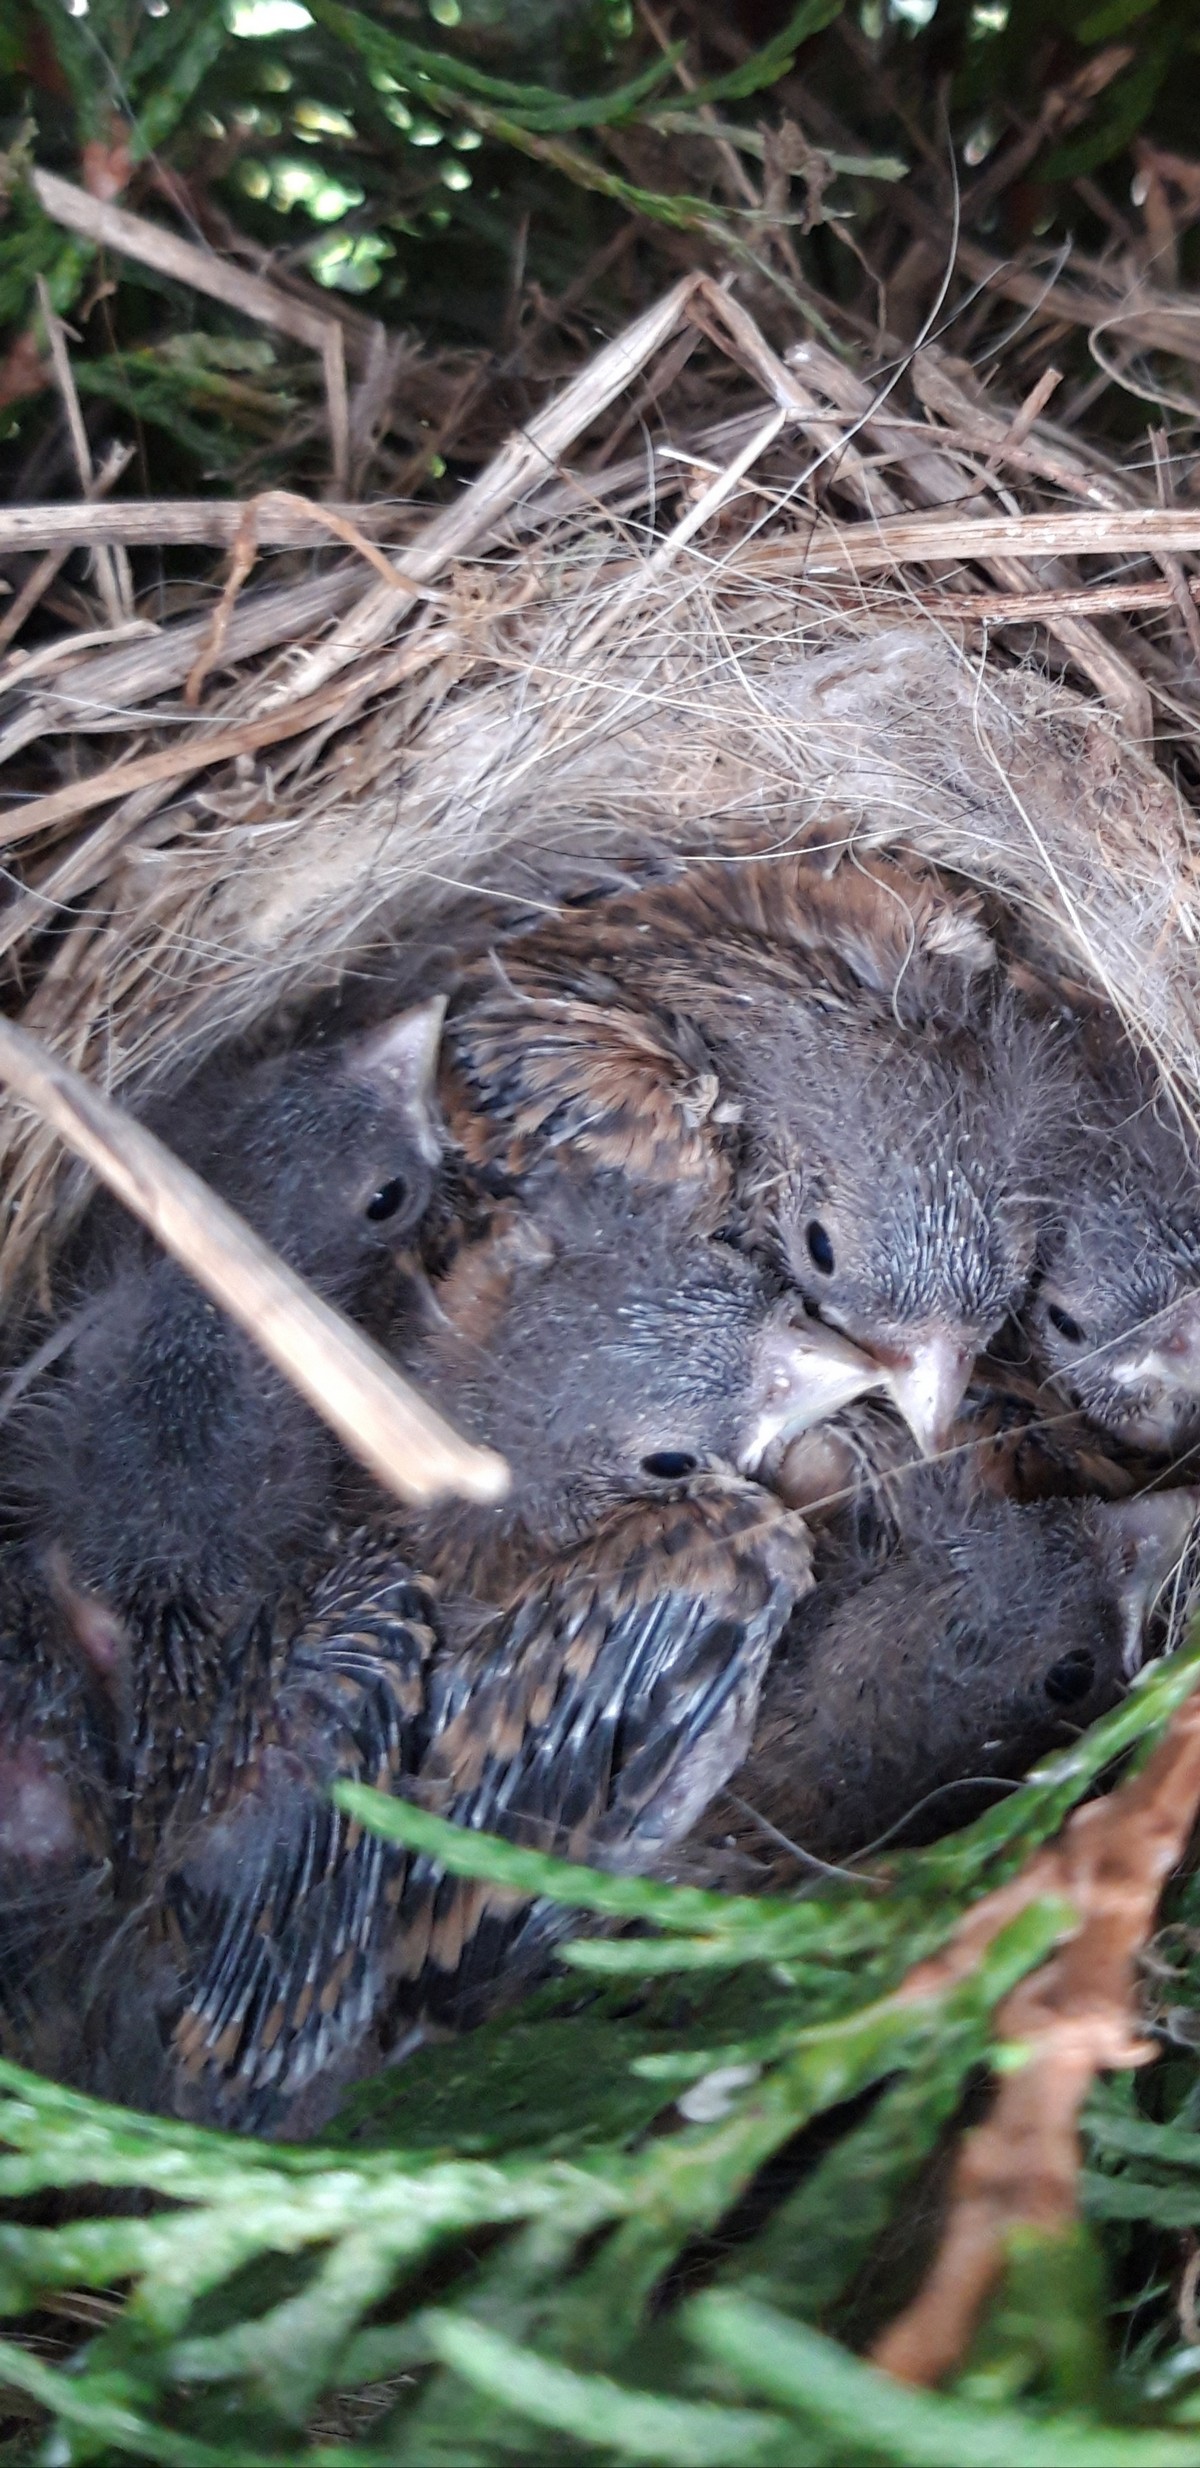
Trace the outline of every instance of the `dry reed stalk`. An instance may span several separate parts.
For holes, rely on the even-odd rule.
[[[876,573],[889,567],[952,558],[976,562],[1000,554],[1017,557],[1174,555],[1200,552],[1200,509],[1136,508],[959,517],[933,513],[880,520],[871,530],[839,529],[818,520],[807,538],[754,544],[742,553],[741,563],[756,572],[802,571],[813,576]]]
[[[528,490],[556,470],[560,457],[602,413],[675,331],[694,295],[705,287],[707,278],[696,274],[686,276],[601,351],[525,428],[514,436],[458,500],[407,543],[404,560],[406,573],[421,583],[432,580],[454,558],[466,552]],[[326,644],[312,650],[300,664],[290,689],[298,697],[317,688],[389,633],[399,614],[395,597],[385,586],[376,586]]]
[[[1171,582],[1129,582],[1047,590],[966,592],[956,595],[952,606],[956,620],[975,626],[1051,623],[1063,615],[1087,618],[1138,611],[1162,611],[1175,607],[1177,596]],[[927,591],[909,595],[908,605],[943,619],[947,613],[946,594]],[[1185,586],[1193,603],[1200,601],[1200,577],[1191,577]]]
[[[402,524],[404,510],[386,503],[317,505],[290,491],[270,490],[248,500],[189,499],[123,502],[115,505],[35,505],[0,509],[0,554],[73,549],[115,543],[133,546],[207,545],[232,549],[252,508],[259,545],[309,549],[329,544],[332,536],[345,539],[349,530],[368,540],[384,539]]]
[[[79,484],[85,495],[94,488],[95,479],[89,443],[68,354],[62,322],[54,311],[45,277],[39,274],[35,285],[55,377],[69,433]],[[90,565],[110,628],[117,629],[133,617],[132,580],[127,557],[121,548],[91,547]]]
[[[73,517],[75,536],[62,535],[57,542],[45,541],[46,552],[21,587],[0,622],[0,654],[13,640],[75,546],[85,543],[95,545],[102,537],[93,528],[109,510],[99,502],[108,494],[133,458],[133,448],[119,443],[110,448],[99,471],[84,485],[84,505],[58,510]],[[26,658],[22,660],[22,682],[30,675]],[[6,546],[0,521],[0,552]],[[43,545],[35,541],[28,546]]]
[[[0,1019],[0,1077],[101,1179],[263,1351],[375,1477],[404,1500],[421,1503],[450,1492],[486,1502],[501,1497],[508,1481],[503,1458],[467,1442],[405,1382],[380,1350],[313,1291],[214,1193],[151,1134],[14,1024]]]
[[[257,721],[246,719],[228,728],[199,733],[190,748],[171,747],[123,765],[115,765],[6,815],[0,823],[0,844],[12,846],[85,813],[100,804],[144,788],[172,785],[211,765],[257,752],[344,708],[348,701],[347,688],[332,687]],[[377,662],[364,680],[355,681],[362,691],[382,691],[410,672],[414,659],[410,646],[402,653]]]
[[[976,1905],[944,1953],[911,1973],[901,1994],[918,1998],[967,1975],[998,1930],[1035,1898],[1060,1897],[1075,1908],[1079,1924],[1060,1950],[1023,1980],[996,2011],[994,2037],[1023,2054],[1016,2071],[1004,2073],[986,2122],[965,2137],[956,2162],[939,2250],[917,2297],[873,2344],[872,2361],[906,2383],[933,2385],[961,2364],[986,2301],[1004,2271],[1011,2238],[1024,2226],[1052,2236],[1070,2229],[1077,2217],[1080,2109],[1097,2072],[1142,2065],[1159,2052],[1142,2034],[1137,2011],[1136,1958],[1152,1931],[1162,1888],[1186,1849],[1200,1806],[1200,1695],[1193,1694],[1175,1714],[1163,1740],[1140,1774],[1074,1813],[1057,1842],[1037,1853],[1020,1877]]]

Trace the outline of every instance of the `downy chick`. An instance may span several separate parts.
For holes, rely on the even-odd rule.
[[[1162,1453],[1176,1453],[1200,1436],[1200,1162],[1194,1137],[1148,1063],[1117,1046],[1110,1030],[1107,1051],[1094,1033],[1082,1057],[1074,1120],[1064,1144],[1055,1205],[1042,1238],[1042,1271],[1026,1313],[1037,1362],[1051,1381],[1098,1426],[1130,1444]]]
[[[410,1375],[467,1435],[504,1449],[512,1475],[511,1491],[499,1507],[435,1506],[410,1527],[418,1565],[449,1594],[494,1604],[551,1552],[569,1550],[630,1499],[668,1498],[702,1472],[722,1479],[761,1475],[795,1432],[808,1429],[849,1400],[883,1384],[882,1370],[844,1338],[806,1317],[760,1266],[705,1230],[686,1192],[636,1190],[617,1172],[583,1176],[552,1168],[528,1179],[521,1200],[499,1215],[490,1238],[461,1254],[435,1294],[439,1313],[415,1337],[405,1356]]]
[[[792,1326],[762,1274],[660,1194],[639,1203],[619,1176],[539,1183],[536,1212],[514,1212],[441,1286],[439,1319],[411,1350],[415,1376],[468,1428],[503,1444],[515,1477],[510,1502],[478,1513],[461,1502],[359,1540],[292,1644],[285,1636],[227,1775],[182,1828],[163,1892],[187,1948],[185,2007],[174,2028],[181,2089],[194,2112],[295,2131],[346,2066],[379,2062],[389,2033],[429,2015],[466,2024],[527,1978],[561,1929],[562,1916],[450,1878],[332,1818],[322,1789],[331,1769],[412,1793],[443,1814],[561,1854],[634,1871],[657,1861],[744,1753],[768,1654],[811,1574],[806,1527],[747,1476],[796,1427],[877,1380],[877,1370],[829,1331]]]
[[[114,1251],[85,1305],[66,1371],[38,1418],[35,1511],[41,1538],[65,1548],[78,1581],[103,1591],[119,1615],[150,1589],[219,1599],[276,1578],[281,1554],[325,1512],[333,1445],[319,1421],[260,1353],[176,1264],[156,1251],[141,1230],[125,1219]],[[359,1045],[255,1065],[223,1092],[210,1079],[179,1101],[178,1150],[326,1298],[352,1311],[416,1224],[429,1199],[439,1151],[430,1092],[440,1017],[437,1008],[395,1021]]]
[[[772,1886],[796,1872],[778,1837],[821,1859],[843,1859],[861,1851],[909,1817],[927,1796],[967,1778],[1015,1776],[1115,1703],[1141,1658],[1149,1611],[1181,1557],[1200,1503],[1196,1491],[1166,1492],[1127,1502],[1057,1501],[1022,1507],[965,1491],[960,1480],[929,1469],[922,1484],[902,1494],[904,1530],[881,1566],[853,1542],[795,1614],[771,1663],[748,1760],[730,1784],[743,1809],[715,1800],[699,1831],[727,1883],[745,1882],[746,1861]]]
[[[294,1561],[317,1544],[330,1508],[338,1450],[326,1428],[252,1344],[175,1264],[128,1226],[89,1295],[62,1377],[28,1418],[26,1487],[36,1540],[65,1554],[74,1584],[97,1593],[130,1634],[134,1701],[130,1813],[143,1833],[181,1787],[194,1758],[207,1756],[210,1716],[225,1684],[226,1643],[261,1597],[278,1596]],[[431,1094],[441,1004],[396,1019],[357,1044],[256,1065],[225,1089],[211,1076],[179,1104],[179,1147],[263,1235],[331,1300],[353,1310],[412,1230],[428,1202],[440,1150]]]
[[[565,913],[507,946],[493,968],[474,971],[456,999],[447,1033],[444,1095],[454,1135],[473,1157],[518,1178],[534,1154],[568,1144],[649,1184],[685,1183],[728,1212],[799,1290],[808,1308],[877,1358],[922,1448],[942,1445],[979,1350],[1021,1300],[1032,1268],[1046,1137],[1060,1101],[1055,1029],[1026,1015],[995,969],[993,949],[970,904],[925,878],[876,861],[823,871],[812,857],[785,856],[739,864],[696,864],[680,880]]]
[[[69,2071],[78,2061],[85,2021],[79,1983],[98,1930],[112,1923],[114,1824],[125,1708],[123,1639],[104,1609],[72,1589],[61,1565],[17,1545],[0,1554],[0,2054],[37,2070]]]

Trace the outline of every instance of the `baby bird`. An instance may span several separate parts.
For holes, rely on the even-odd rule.
[[[1082,1052],[1075,1120],[1064,1147],[1057,1202],[1042,1236],[1042,1268],[1026,1316],[1037,1360],[1048,1378],[1099,1427],[1140,1448],[1174,1454],[1200,1436],[1200,1161],[1194,1136],[1149,1063],[1093,1033]]]
[[[1152,1481],[1155,1467],[1149,1458],[1100,1435],[1082,1415],[1066,1409],[1045,1388],[1009,1363],[982,1356],[948,1444],[947,1459],[961,1471],[965,1484],[1000,1498],[1026,1504],[1052,1499],[1126,1498]],[[773,1474],[773,1487],[814,1526],[848,1530],[851,1523],[879,1549],[890,1548],[898,1530],[893,1502],[902,1503],[906,1491],[922,1482],[921,1461],[911,1435],[879,1399],[868,1396],[790,1442]]]
[[[620,1176],[547,1176],[529,1190],[537,1208],[509,1211],[491,1240],[462,1254],[438,1293],[439,1317],[409,1349],[418,1378],[470,1428],[502,1438],[514,1475],[510,1501],[481,1512],[460,1503],[363,1536],[317,1596],[299,1632],[279,1624],[266,1689],[257,1675],[220,1736],[201,1793],[173,1824],[162,1893],[186,1990],[173,2030],[178,2099],[194,2113],[295,2132],[318,2116],[345,2068],[379,2062],[390,2032],[423,2018],[470,2023],[544,1961],[562,1917],[447,1877],[332,1816],[324,1786],[338,1772],[413,1794],[442,1814],[563,1855],[635,1871],[658,1861],[745,1752],[766,1661],[793,1604],[812,1582],[806,1526],[748,1476],[793,1428],[876,1381],[878,1372],[832,1331],[793,1325],[760,1270],[706,1236],[669,1193],[639,1201]]]
[[[672,1501],[631,1503],[583,1547],[552,1562],[455,1653],[437,1635],[439,1607],[385,1536],[363,1534],[318,1594],[297,1639],[280,1653],[270,1693],[206,1803],[171,1826],[159,1924],[169,1931],[177,1995],[162,2002],[170,2037],[160,2103],[198,2120],[293,2136],[318,2129],[349,2079],[376,2068],[419,2021],[467,2028],[529,1983],[571,1921],[561,1909],[446,1875],[436,1863],[366,1834],[328,1804],[328,1784],[339,1775],[412,1797],[453,1821],[627,1874],[653,1867],[691,1825],[745,1751],[769,1654],[812,1574],[805,1527],[765,1493],[709,1477]]]
[[[415,1334],[404,1356],[411,1376],[469,1436],[503,1446],[513,1481],[499,1507],[439,1503],[409,1526],[417,1562],[447,1595],[495,1604],[551,1551],[569,1550],[630,1498],[665,1497],[700,1473],[753,1477],[766,1473],[790,1438],[884,1381],[881,1368],[837,1333],[806,1317],[763,1269],[724,1240],[708,1237],[686,1191],[640,1191],[616,1172],[585,1176],[551,1168],[527,1179],[521,1200],[499,1215],[489,1240],[461,1252],[436,1294],[439,1315]]]
[[[999,978],[991,945],[968,902],[880,860],[823,871],[814,857],[789,855],[738,864],[699,863],[675,880],[564,913],[509,944],[491,966],[470,971],[449,1018],[443,1094],[455,1139],[490,1171],[519,1177],[534,1155],[566,1144],[645,1183],[680,1182],[704,1193],[798,1289],[807,1307],[874,1357],[923,1449],[942,1446],[979,1349],[1021,1300],[1033,1262],[1044,1145],[1059,1102],[1055,1028],[1033,1020]]]
[[[1180,1558],[1200,1504],[1197,1491],[1168,1491],[1127,1502],[1055,1501],[1024,1507],[964,1491],[961,1481],[932,1469],[903,1495],[904,1533],[881,1565],[852,1542],[789,1623],[764,1685],[751,1753],[730,1787],[741,1806],[715,1801],[697,1831],[719,1877],[744,1887],[749,1869],[763,1886],[789,1881],[796,1868],[779,1837],[820,1858],[840,1860],[859,1852],[905,1820],[928,1795],[968,1777],[1012,1776],[1112,1705],[1139,1664],[1150,1609]]]
[[[104,1609],[71,1589],[62,1569],[17,1545],[0,1554],[0,2051],[34,2068],[50,2059],[67,2068],[83,2022],[77,1992],[83,1957],[98,1927],[112,1918],[114,1788],[119,1755],[123,1695],[120,1636]]]
[[[207,1756],[209,1725],[241,1623],[263,1597],[278,1595],[295,1555],[316,1545],[329,1512],[338,1452],[325,1427],[251,1343],[140,1230],[123,1225],[110,1234],[104,1276],[98,1272],[62,1377],[30,1417],[26,1445],[30,1521],[39,1543],[65,1553],[75,1585],[98,1594],[130,1635],[133,1699],[130,1815],[142,1833],[182,1786],[192,1759]],[[181,1103],[179,1147],[277,1248],[331,1300],[354,1310],[415,1226],[429,1199],[440,1151],[431,1095],[441,1004],[399,1017],[358,1044],[256,1064],[230,1086],[212,1075]]]

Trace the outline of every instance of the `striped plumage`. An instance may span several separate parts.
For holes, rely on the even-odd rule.
[[[436,1641],[437,1607],[397,1555],[394,1534],[362,1534],[315,1595],[304,1626],[277,1651],[268,1705],[261,1700],[237,1769],[211,1779],[204,1807],[183,1813],[168,1834],[152,1927],[169,1931],[182,2008],[173,2021],[168,2103],[186,2113],[272,2132],[309,2124],[348,2073],[369,2068],[418,2020],[469,2025],[528,1981],[564,1929],[561,1911],[461,1880],[362,1831],[330,1806],[327,1784],[338,1775],[406,1794],[454,1821],[562,1855],[633,1873],[656,1864],[691,1823],[747,1747],[766,1663],[792,1607],[812,1581],[804,1524],[754,1485],[709,1477],[657,1501],[627,1504],[604,1529],[478,1623],[470,1642],[452,1653]]]
[[[789,854],[739,863],[695,864],[677,879],[562,912],[506,944],[497,960],[470,969],[450,1008],[442,1089],[452,1134],[466,1152],[511,1179],[565,1145],[652,1187],[676,1184],[702,1195],[797,1287],[807,1307],[877,1356],[923,1446],[937,1446],[965,1389],[975,1353],[1022,1298],[1032,1266],[1044,1150],[1062,1081],[1053,1029],[1025,1015],[1001,976],[972,904],[928,879],[885,864]]]
[[[380,2006],[403,1874],[403,1858],[338,1812],[329,1797],[330,1782],[344,1777],[391,1793],[410,1780],[419,1763],[427,1728],[428,1669],[436,1646],[433,1606],[388,1537],[363,1534],[316,1587],[301,1624],[276,1638],[268,1680],[230,1707],[212,1766],[166,1830],[159,1861],[157,1922],[169,1931],[184,2003],[172,2026],[173,2106],[246,2124],[274,2122],[316,2075],[327,2072],[370,2026]]]
[[[62,1569],[18,1545],[0,1553],[0,2052],[29,2064],[80,2064],[87,2019],[78,1981],[97,1932],[112,1925],[127,1699],[122,1638],[102,1606],[72,1589]]]

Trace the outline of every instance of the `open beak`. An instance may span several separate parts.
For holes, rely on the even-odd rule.
[[[888,1393],[926,1457],[940,1453],[950,1441],[959,1408],[967,1388],[975,1359],[974,1348],[947,1330],[932,1330],[904,1348],[879,1348],[879,1363]]]
[[[738,1472],[753,1476],[773,1449],[822,1422],[865,1393],[885,1386],[885,1369],[836,1332],[814,1321],[774,1326],[765,1334],[760,1355],[760,1375],[737,1449]]]

